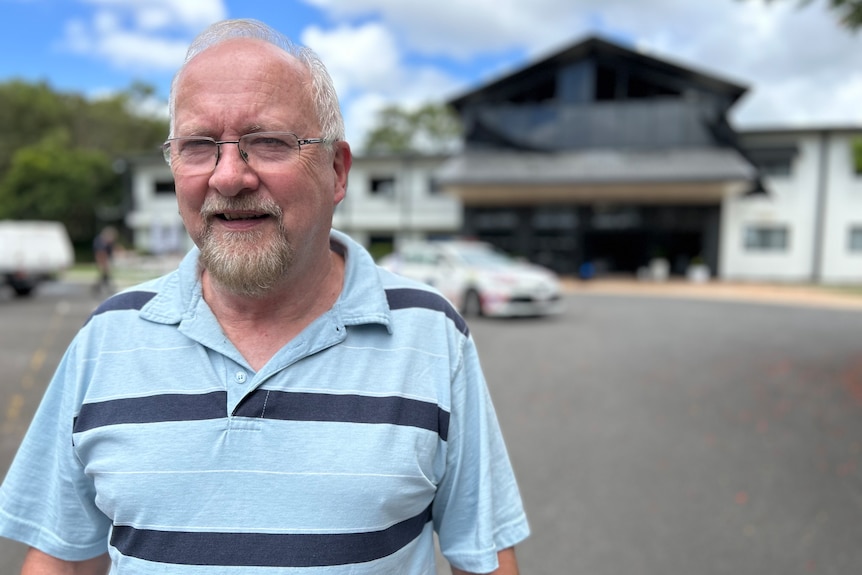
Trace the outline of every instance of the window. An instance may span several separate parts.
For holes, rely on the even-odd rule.
[[[429,195],[433,196],[442,195],[443,188],[439,181],[436,178],[432,177],[428,181],[428,187]]]
[[[487,211],[480,211],[475,214],[473,220],[473,225],[480,230],[513,230],[517,228],[519,224],[519,218],[518,213],[512,210],[491,210]]]
[[[395,192],[395,178],[390,176],[383,177],[372,177],[370,183],[370,191],[373,196],[389,198],[394,198]]]
[[[536,209],[532,217],[532,227],[536,230],[568,230],[576,228],[578,223],[576,213],[572,209],[561,206],[551,206]]]
[[[862,254],[862,225],[855,225],[850,228],[849,235],[848,248],[850,252]]]
[[[369,239],[369,251],[374,259],[378,260],[394,251],[394,238],[390,235],[372,235]]]
[[[857,137],[852,140],[852,159],[854,170],[856,175],[862,176],[862,137]]]
[[[758,166],[762,175],[769,177],[789,177],[792,173],[792,163],[790,159],[776,159],[774,160],[761,161]]]
[[[783,146],[768,146],[754,147],[746,150],[751,160],[757,167],[763,176],[772,177],[790,177],[793,172],[793,165],[800,152],[796,145],[787,145]]]
[[[157,181],[155,184],[155,192],[157,195],[168,194],[175,195],[175,186],[174,181]]]
[[[745,249],[751,251],[773,251],[777,252],[786,251],[789,245],[789,230],[784,226],[750,226],[745,229],[744,242]]]

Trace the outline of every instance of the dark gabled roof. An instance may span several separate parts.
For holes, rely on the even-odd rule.
[[[558,52],[528,64],[519,69],[471,90],[449,101],[456,109],[484,92],[519,80],[529,75],[538,68],[552,68],[559,67],[594,56],[611,56],[631,61],[639,67],[650,69],[685,80],[691,84],[711,92],[728,96],[731,102],[738,100],[748,90],[746,86],[720,78],[714,75],[698,71],[690,67],[673,63],[666,59],[657,58],[596,36],[592,36]]]

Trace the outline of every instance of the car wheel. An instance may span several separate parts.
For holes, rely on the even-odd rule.
[[[474,288],[467,291],[464,297],[463,308],[462,312],[465,317],[475,317],[483,315],[481,299],[479,293]]]
[[[31,284],[21,282],[17,282],[13,281],[10,284],[16,296],[21,297],[30,296],[35,286]]]

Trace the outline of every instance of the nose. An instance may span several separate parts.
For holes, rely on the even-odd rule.
[[[222,151],[222,146],[230,144],[236,145],[239,154],[242,159],[247,163],[249,158],[248,154],[240,147],[240,141],[219,141],[215,142],[217,147],[216,160],[217,165],[221,157]]]
[[[210,186],[215,189],[221,194],[227,196],[234,196],[246,191],[255,189],[259,183],[257,175],[250,167],[247,162],[248,156],[239,146],[239,141],[217,141],[218,149],[216,160],[216,165],[210,177]],[[237,153],[233,151],[231,145],[235,145]],[[222,149],[224,145],[228,145],[227,149]]]

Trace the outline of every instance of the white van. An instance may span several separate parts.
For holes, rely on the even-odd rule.
[[[24,221],[2,220],[0,224],[0,279],[11,287],[18,296],[27,296],[40,282],[50,279],[60,272],[72,266],[74,262],[74,251],[65,226],[61,222],[47,221]]]

